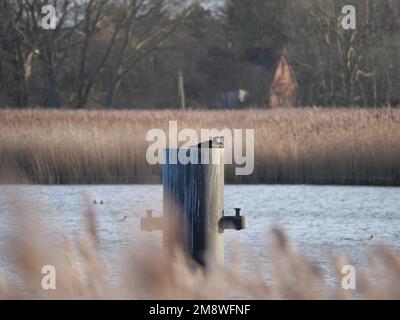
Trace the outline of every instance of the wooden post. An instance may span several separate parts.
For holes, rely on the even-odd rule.
[[[170,227],[166,230],[165,241],[178,241],[182,243],[184,250],[200,264],[205,265],[207,259],[214,259],[223,264],[224,249],[223,240],[223,230],[219,228],[219,220],[223,217],[224,203],[224,175],[223,148],[215,149],[210,149],[209,156],[214,157],[214,164],[201,164],[201,158],[209,150],[199,149],[197,156],[199,164],[173,164],[170,160],[171,152],[176,154],[176,150],[166,150],[163,174],[163,205],[164,216],[169,222]],[[187,152],[196,151],[195,149],[188,149]]]
[[[246,227],[246,218],[240,215],[240,209],[236,209],[236,216],[224,217],[224,166],[223,147],[214,145],[212,140],[183,151],[169,149],[164,152],[163,181],[164,242],[167,246],[172,243],[182,245],[185,252],[201,265],[206,267],[209,260],[223,264],[224,260],[224,229],[234,229],[239,230]],[[190,157],[191,163],[182,164],[178,157],[178,152],[183,152]],[[151,222],[142,223],[147,231],[157,229],[158,220],[154,220],[154,228]],[[154,218],[150,218],[152,222]]]

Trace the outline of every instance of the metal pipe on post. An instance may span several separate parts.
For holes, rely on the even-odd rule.
[[[142,229],[149,231],[159,229],[159,219],[164,219],[164,244],[175,243],[182,245],[185,252],[201,265],[207,268],[207,262],[211,261],[223,264],[224,260],[224,229],[231,229],[241,230],[247,226],[246,217],[240,215],[240,209],[236,209],[236,216],[224,216],[224,149],[221,143],[211,140],[185,150],[166,149],[164,155],[163,178],[163,218],[155,218],[150,215],[146,218],[142,218]],[[178,152],[184,152],[190,161],[183,163],[179,160]]]

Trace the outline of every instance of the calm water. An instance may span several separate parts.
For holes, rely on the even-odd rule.
[[[249,227],[244,231],[225,231],[225,262],[230,265],[230,251],[246,247],[247,251],[239,254],[244,266],[250,268],[252,256],[256,254],[268,267],[269,257],[266,243],[272,226],[279,225],[285,229],[290,239],[306,257],[319,263],[323,268],[328,268],[329,253],[344,252],[353,257],[355,261],[363,265],[366,263],[364,254],[367,248],[379,242],[400,248],[400,188],[356,187],[314,186],[225,186],[225,214],[234,215],[233,207],[241,207],[248,217]],[[65,232],[70,238],[83,233],[82,210],[85,206],[85,195],[90,199],[105,202],[95,205],[100,227],[100,250],[111,264],[122,257],[130,244],[138,241],[142,235],[146,241],[161,242],[161,232],[147,233],[140,231],[140,217],[145,215],[145,209],[152,208],[159,215],[162,209],[162,186],[148,186],[135,185],[131,186],[0,186],[0,272],[10,276],[15,274],[5,256],[7,240],[12,239],[13,225],[13,198],[22,199],[28,206],[27,214],[31,211],[40,212],[52,227],[54,233]],[[367,240],[373,233],[374,241]],[[123,223],[121,219],[126,215],[127,219]]]

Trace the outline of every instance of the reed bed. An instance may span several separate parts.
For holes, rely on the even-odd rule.
[[[236,176],[232,164],[226,167],[226,183],[315,184],[365,185],[400,186],[400,109],[296,108],[292,109],[265,110],[255,109],[224,111],[207,110],[201,111],[178,111],[174,110],[154,111],[103,111],[41,110],[37,109],[19,110],[0,109],[0,170],[3,181],[16,176],[26,176],[29,182],[45,184],[151,183],[161,183],[161,165],[151,166],[146,161],[145,154],[150,143],[145,140],[148,130],[155,128],[168,129],[168,121],[178,121],[178,129],[191,128],[198,131],[203,128],[255,129],[255,170],[251,176]]]
[[[11,280],[0,275],[0,299],[224,299],[231,298],[254,299],[400,299],[400,254],[396,250],[378,244],[368,252],[369,267],[365,268],[358,267],[343,255],[332,257],[330,266],[337,277],[338,286],[326,281],[321,267],[303,257],[281,229],[275,227],[266,250],[271,257],[272,265],[268,266],[270,282],[261,272],[266,267],[255,258],[251,272],[241,266],[240,259],[234,259],[232,264],[224,266],[215,264],[206,272],[188,259],[177,244],[171,243],[166,250],[156,244],[151,247],[144,242],[132,243],[114,263],[119,262],[117,276],[110,280],[107,258],[99,253],[100,238],[98,232],[101,227],[96,219],[95,209],[88,203],[86,208],[82,208],[82,221],[86,226],[86,232],[72,239],[50,231],[55,229],[45,217],[53,213],[38,211],[31,202],[24,204],[22,198],[14,196],[11,218],[16,227],[10,231],[5,252],[1,252],[2,267],[5,263],[16,273]],[[344,290],[340,284],[344,276],[341,272],[342,268],[350,263],[356,267],[356,290]],[[56,271],[55,290],[44,290],[42,284],[44,276],[41,269],[45,265],[54,266]]]

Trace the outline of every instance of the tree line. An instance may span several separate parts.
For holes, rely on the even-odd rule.
[[[375,106],[400,105],[400,2],[396,0],[356,0],[348,1],[298,0],[227,0],[218,6],[212,1],[152,0],[1,0],[0,5],[0,106],[17,107],[66,107],[78,109],[88,107],[121,108],[165,108],[178,106],[184,87],[185,103],[190,107],[208,107],[269,106],[268,95],[275,68],[283,48],[288,52],[288,60],[293,68],[298,84],[296,105],[341,106]],[[349,3],[356,8],[356,30],[344,30],[341,24],[342,15],[341,8]],[[57,12],[56,29],[46,31],[41,24],[43,18],[42,7],[49,4],[53,5]],[[247,92],[246,100],[237,101],[235,94],[240,90]]]

